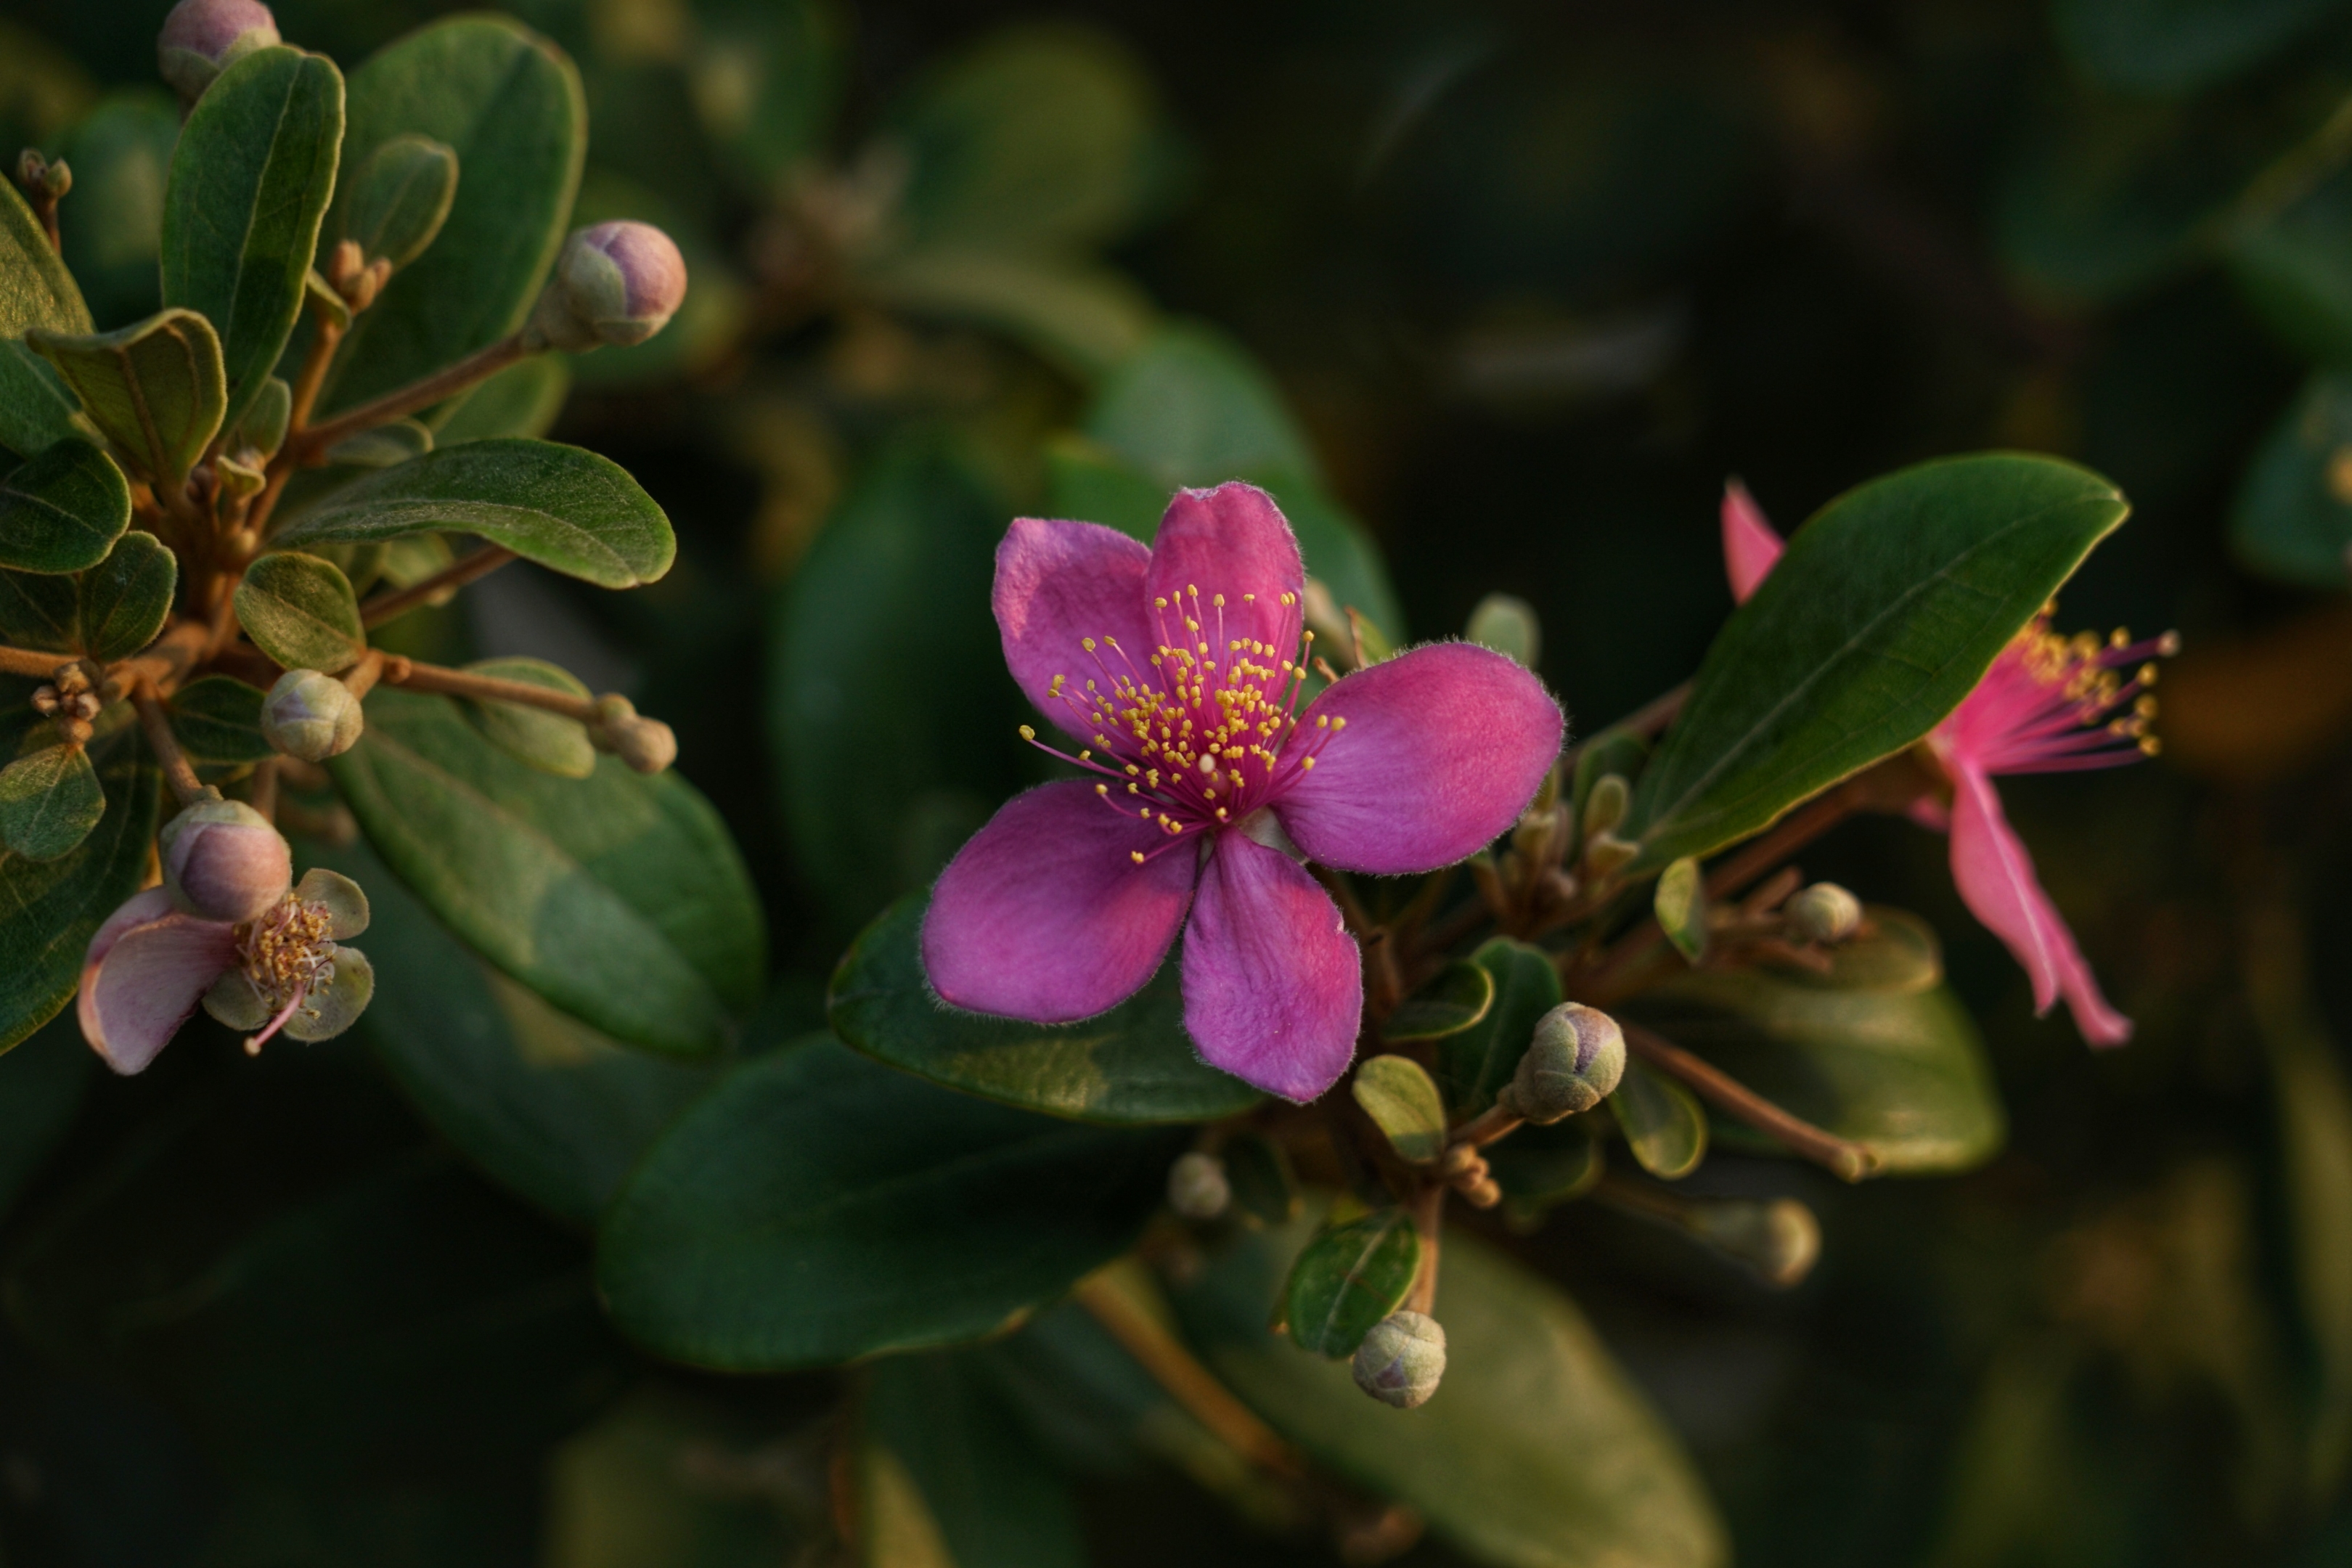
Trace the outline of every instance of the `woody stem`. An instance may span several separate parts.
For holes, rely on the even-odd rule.
[[[279,458],[287,467],[309,466],[338,443],[352,436],[425,409],[509,366],[528,354],[520,331],[420,381],[349,410],[329,421],[289,437]]]
[[[464,586],[518,558],[513,551],[495,545],[477,549],[454,563],[412,586],[375,597],[361,607],[362,626],[371,628]]]
[[[60,668],[76,661],[71,654],[53,653],[0,646],[0,673],[51,680]]]
[[[382,683],[411,689],[485,700],[497,700],[540,708],[586,724],[599,721],[596,700],[542,686],[421,663],[401,656],[384,656],[380,677]]]
[[[1187,1413],[1238,1453],[1276,1476],[1296,1479],[1307,1472],[1300,1455],[1232,1394],[1159,1321],[1104,1276],[1097,1274],[1080,1280],[1074,1292],[1077,1300]]]
[[[211,792],[203,785],[173,731],[168,715],[152,682],[142,682],[130,695],[150,744],[178,802],[184,806],[206,798]]]
[[[1702,1059],[1644,1027],[1619,1020],[1628,1047],[1644,1060],[1679,1080],[1727,1114],[1767,1134],[1792,1152],[1821,1164],[1846,1182],[1857,1182],[1878,1172],[1881,1163],[1877,1155],[1866,1147],[1839,1138],[1774,1104]]]

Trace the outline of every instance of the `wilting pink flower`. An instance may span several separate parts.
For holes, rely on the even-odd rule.
[[[1082,522],[1016,520],[999,550],[992,605],[1013,679],[1052,721],[1086,747],[1074,761],[1097,777],[1048,784],[1013,798],[955,858],[936,886],[921,942],[931,985],[951,1005],[1043,1023],[1078,1021],[1115,1006],[1150,979],[1181,929],[1185,1026],[1207,1062],[1301,1102],[1327,1089],[1351,1058],[1362,1006],[1361,961],[1331,899],[1299,859],[1374,875],[1423,872],[1468,857],[1516,821],[1558,755],[1564,723],[1559,708],[1534,677],[1509,658],[1472,644],[1431,644],[1338,680],[1300,712],[1312,634],[1303,635],[1304,569],[1291,528],[1267,495],[1233,483],[1176,495],[1150,549],[1109,528]]]
[[[2087,632],[2067,639],[2051,632],[2045,609],[2005,647],[1968,697],[1931,731],[1925,742],[1952,783],[1951,805],[1924,799],[1912,809],[1914,818],[1950,835],[1954,884],[1973,913],[2007,945],[2032,979],[2038,1013],[2046,1014],[2063,996],[2086,1042],[2105,1047],[2128,1040],[2133,1024],[2109,1005],[2063,919],[2040,884],[2029,852],[2006,817],[1991,778],[2002,774],[2074,771],[2126,764],[2157,750],[2147,722],[2153,711],[2151,656],[2175,651],[2176,638],[2166,637],[2132,643],[2121,633],[2104,644]],[[1726,568],[1736,600],[1744,602],[1776,563],[1783,544],[1748,493],[1735,481],[1727,487],[1720,513]]]

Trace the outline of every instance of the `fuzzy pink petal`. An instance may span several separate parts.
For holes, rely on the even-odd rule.
[[[158,886],[133,894],[109,917],[93,935],[86,951],[84,972],[85,975],[106,956],[115,942],[126,931],[149,923],[174,911],[175,907],[168,888]]]
[[[1722,543],[1727,579],[1736,603],[1745,603],[1772,569],[1783,550],[1785,544],[1741,483],[1735,479],[1727,482],[1721,506]]]
[[[1274,808],[1292,840],[1313,860],[1343,869],[1382,874],[1417,873],[1458,861],[1485,846],[1517,820],[1558,756],[1565,727],[1560,709],[1534,675],[1506,656],[1472,643],[1439,643],[1417,648],[1339,680],[1317,699],[1286,749],[1320,745],[1316,764]],[[1347,725],[1326,738],[1318,721],[1327,717]]]
[[[2045,1014],[2063,995],[2085,1041],[2096,1047],[2118,1046],[2130,1038],[2133,1024],[2108,1005],[2063,919],[2040,884],[2025,846],[2009,824],[1990,778],[1977,768],[1954,769],[1955,794],[1951,816],[1951,863],[1956,887],[1972,912],[2008,946],[2032,980],[2038,1014]]]
[[[1236,639],[1262,642],[1273,648],[1277,658],[1295,658],[1303,622],[1304,566],[1297,538],[1270,495],[1236,480],[1208,489],[1180,490],[1167,509],[1154,540],[1147,582],[1150,600],[1169,599],[1166,641],[1179,644],[1189,631],[1179,612],[1191,613],[1196,588],[1201,630],[1191,637],[1196,653],[1204,641],[1222,668],[1229,656],[1228,644]],[[1226,598],[1221,613],[1214,602],[1220,593]]]
[[[79,991],[78,1017],[86,1039],[115,1072],[130,1076],[142,1070],[172,1038],[220,974],[237,961],[233,926],[171,910],[166,892],[162,917],[124,924],[137,905],[142,913],[154,908],[147,894],[137,895],[102,926],[91,944]]]
[[[1346,1069],[1354,1051],[1362,1007],[1361,958],[1328,894],[1301,866],[1235,831],[1222,834],[1203,871],[1181,957],[1186,1027],[1207,1062],[1271,1092],[1301,1104],[1323,1093]]]
[[[1160,829],[1105,805],[1089,783],[1065,781],[1039,786],[1012,799],[958,854],[937,882],[922,931],[922,955],[930,984],[941,998],[958,1008],[1044,1023],[1066,1023],[1103,1013],[1139,989],[1157,970],[1182,923],[1197,874],[1197,845],[1181,843],[1138,866],[1132,853],[1162,849],[1170,841]]]
[[[1064,700],[1047,695],[1054,677],[1062,674],[1077,691],[1101,675],[1083,639],[1116,639],[1145,672],[1157,638],[1145,614],[1145,576],[1151,551],[1117,530],[1087,522],[1020,519],[1013,521],[998,550],[992,603],[1008,666],[1017,683],[1050,721],[1080,740],[1090,739],[1093,728]],[[1123,673],[1127,668],[1106,645],[1097,651],[1111,668]]]

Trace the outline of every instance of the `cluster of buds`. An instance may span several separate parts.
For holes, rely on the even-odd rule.
[[[41,684],[32,694],[31,704],[37,713],[55,721],[62,740],[70,744],[85,744],[91,736],[93,724],[103,706],[103,699],[94,681],[89,666],[79,660],[62,666],[53,682]]]
[[[373,303],[394,269],[392,259],[381,257],[369,260],[358,241],[348,238],[336,242],[320,274],[353,313],[365,310]]]

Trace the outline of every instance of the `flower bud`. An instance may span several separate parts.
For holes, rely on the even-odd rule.
[[[1222,1161],[1210,1153],[1195,1151],[1180,1155],[1171,1167],[1168,1181],[1168,1198],[1171,1207],[1181,1217],[1195,1220],[1213,1220],[1226,1210],[1232,1199],[1231,1188]]]
[[[266,697],[261,714],[265,738],[278,752],[315,763],[348,751],[362,734],[364,723],[362,703],[341,681],[315,670],[296,668],[283,673]]]
[[[251,807],[235,801],[210,800],[188,806],[165,825],[159,837],[165,883],[179,907],[205,919],[238,924],[254,919],[278,903],[290,888],[292,868],[289,846],[269,822]]]
[[[1822,1237],[1817,1218],[1803,1203],[1786,1198],[1763,1203],[1738,1199],[1696,1205],[1683,1223],[1693,1237],[1747,1265],[1765,1284],[1780,1289],[1793,1288],[1809,1274],[1819,1256]]]
[[[270,9],[257,0],[182,0],[166,17],[158,38],[158,62],[161,74],[185,104],[192,105],[221,72],[247,54],[282,42]]]
[[[567,241],[524,332],[528,346],[580,352],[605,344],[625,346],[642,342],[662,330],[683,301],[688,283],[685,262],[675,243],[661,229],[635,221],[611,221],[575,231]]]
[[[1511,1084],[1512,1108],[1527,1120],[1543,1125],[1591,1109],[1616,1089],[1624,1068],[1626,1049],[1622,1031],[1614,1019],[1596,1009],[1570,1001],[1550,1010],[1538,1021],[1529,1047],[1520,1060]]]
[[[1356,1382],[1367,1394],[1399,1409],[1412,1409],[1426,1402],[1438,1387],[1446,1365],[1446,1339],[1442,1326],[1433,1318],[1412,1310],[1396,1311],[1374,1325],[1359,1346],[1351,1364]]]
[[[630,768],[642,773],[659,773],[676,761],[677,745],[673,730],[664,722],[637,715],[628,700],[616,694],[608,694],[596,700],[596,719],[588,725],[591,742],[599,750],[616,754]]]
[[[1860,925],[1863,912],[1859,900],[1844,887],[1830,882],[1818,882],[1803,888],[1788,899],[1782,910],[1791,933],[1802,941],[1836,944],[1853,936]]]

